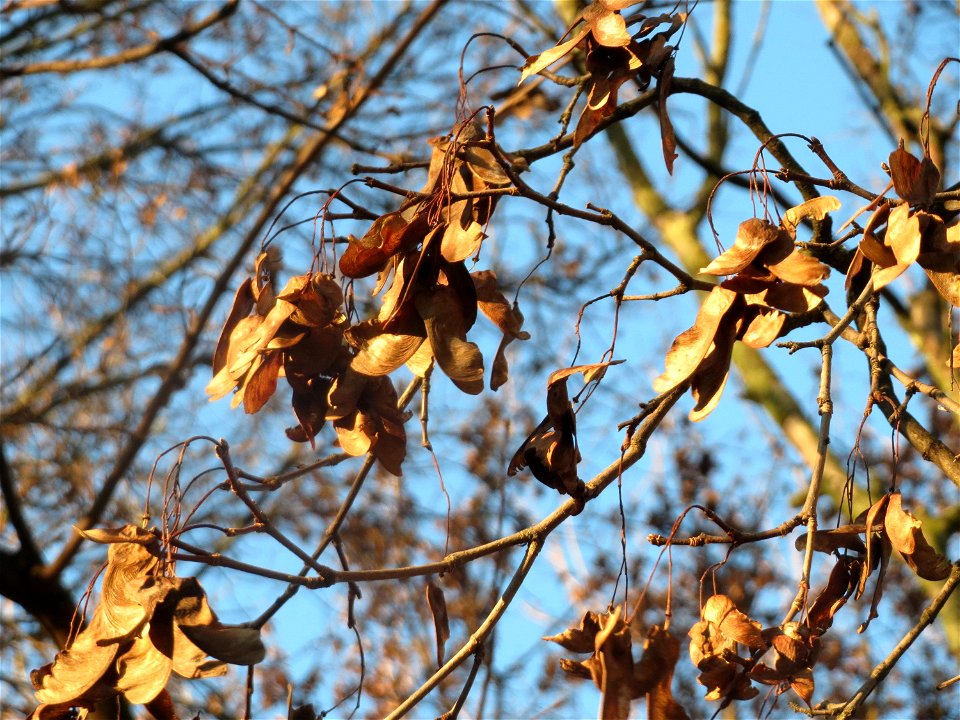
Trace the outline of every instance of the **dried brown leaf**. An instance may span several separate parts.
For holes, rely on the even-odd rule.
[[[557,635],[543,637],[544,640],[556,643],[560,645],[571,652],[580,653],[593,652],[595,647],[595,639],[600,630],[600,615],[592,611],[587,611],[583,616],[577,628],[570,628]]]
[[[282,354],[278,352],[270,352],[260,356],[255,360],[252,368],[247,374],[241,387],[237,394],[236,399],[242,398],[245,413],[252,414],[258,412],[265,404],[276,390],[279,373],[282,367]]]
[[[470,199],[456,202],[448,211],[447,223],[443,232],[440,245],[442,257],[449,262],[460,262],[476,254],[485,236],[482,225],[474,219],[473,214],[474,201]]]
[[[920,160],[904,149],[903,141],[901,140],[897,149],[890,154],[888,163],[895,190],[900,197],[911,204],[926,204],[931,202],[940,184],[940,172],[929,157],[925,156]]]
[[[702,305],[693,326],[679,335],[674,341],[665,358],[665,371],[653,381],[653,387],[658,392],[665,392],[680,384],[694,373],[712,346],[718,328],[725,314],[732,306],[737,297],[736,293],[721,287],[716,287],[710,293]]]
[[[351,366],[356,372],[371,376],[378,376],[390,374],[410,360],[424,341],[425,337],[417,335],[393,334],[381,331],[364,340],[361,348],[351,362]],[[368,321],[379,325],[378,321]]]
[[[794,250],[780,262],[765,265],[772,273],[785,282],[805,286],[817,286],[830,275],[829,268],[814,258]]]
[[[342,273],[348,277],[359,278],[368,276],[382,269],[392,255],[399,251],[404,243],[405,237],[404,232],[408,227],[408,223],[399,212],[391,212],[377,218],[364,236],[360,239],[352,238],[346,250],[340,259],[339,264]]]
[[[428,607],[433,617],[435,630],[438,668],[442,666],[444,661],[444,646],[450,635],[449,622],[443,590],[431,578],[426,583],[426,596]]]
[[[415,298],[417,311],[423,319],[428,339],[438,365],[457,387],[469,394],[479,394],[483,389],[483,359],[478,347],[473,343],[466,340],[466,329],[465,314],[458,301],[456,293],[450,286],[439,286],[432,289],[425,289],[418,292]]]
[[[217,375],[227,362],[227,355],[232,333],[242,319],[246,318],[254,306],[254,299],[252,289],[252,278],[247,277],[241,284],[236,293],[227,319],[222,330],[214,353],[212,366],[214,375]]]
[[[816,598],[808,611],[806,623],[815,633],[821,634],[827,630],[832,624],[834,616],[856,589],[857,578],[859,573],[860,560],[849,557],[839,557],[830,575],[827,584]]]
[[[866,526],[862,524],[852,524],[829,530],[819,530],[814,533],[813,548],[816,552],[833,553],[841,549],[847,549],[866,555],[867,549],[859,536],[866,531]],[[805,550],[807,542],[807,534],[796,537],[795,548],[800,551]]]
[[[691,377],[691,393],[696,401],[695,405],[689,414],[689,420],[696,422],[702,420],[714,410],[719,402],[728,377],[733,348],[738,330],[738,321],[728,314],[720,324],[714,337],[714,343]]]
[[[739,340],[751,348],[767,348],[779,335],[786,318],[784,314],[776,310],[763,311],[758,309],[746,325]]]
[[[676,139],[674,129],[667,110],[666,102],[669,95],[675,68],[674,57],[670,54],[663,65],[657,86],[658,94],[658,112],[661,136],[661,144],[666,168],[672,176],[674,162],[678,156],[676,152]]]
[[[191,642],[208,655],[226,663],[249,666],[261,662],[266,654],[258,628],[230,625],[223,625],[210,607],[205,592],[196,578],[177,578],[178,589],[173,617],[178,627]]]
[[[785,248],[787,253],[792,249],[792,242],[789,236],[778,226],[757,218],[750,218],[739,225],[734,245],[699,271],[703,273],[717,275],[730,275],[745,269],[767,246],[772,246],[774,257],[783,253]]]
[[[902,509],[901,503],[902,495],[898,492],[891,494],[884,522],[884,529],[892,544],[918,576],[924,579],[935,581],[947,578],[951,567],[949,560],[930,546],[922,531],[922,523],[909,512]]]
[[[706,601],[700,617],[712,624],[721,632],[724,637],[752,648],[762,647],[764,643],[761,633],[761,625],[738,610],[732,600],[724,595],[713,595]]]
[[[822,220],[828,213],[839,209],[841,205],[839,199],[833,196],[822,196],[813,198],[787,210],[784,214],[782,221],[783,226],[795,240],[796,234],[796,229],[802,221],[808,218],[815,220]]]
[[[602,379],[605,374],[607,368],[614,365],[622,364],[626,360],[622,359],[618,360],[606,361],[598,363],[585,364],[558,369],[549,375],[547,383],[548,387],[575,374],[582,373],[584,378],[584,384],[588,384],[593,381]]]
[[[671,687],[675,668],[680,652],[679,640],[660,626],[654,625],[649,630],[645,641],[643,654],[640,661],[634,665],[633,698],[645,696],[649,720],[690,720],[685,710],[673,696]]]
[[[334,420],[334,426],[340,446],[347,453],[353,456],[360,456],[366,454],[371,448],[376,438],[376,427],[365,414],[357,409],[345,416]]]

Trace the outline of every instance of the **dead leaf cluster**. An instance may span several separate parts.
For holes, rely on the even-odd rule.
[[[378,317],[352,327],[347,337],[358,353],[351,364],[356,371],[373,376],[386,375],[404,364],[421,376],[433,360],[458,388],[469,394],[482,393],[484,368],[480,349],[466,338],[480,310],[498,326],[504,336],[495,360],[489,386],[495,390],[507,381],[508,371],[504,350],[511,340],[530,338],[520,328],[524,319],[516,304],[509,305],[499,290],[492,270],[470,274],[464,261],[478,254],[497,199],[494,195],[461,197],[509,185],[509,179],[490,150],[482,145],[483,131],[474,123],[459,124],[452,138],[435,141],[426,185],[422,192],[429,200],[408,200],[396,211],[380,217],[361,239],[353,239],[339,262],[344,276],[355,278],[379,273],[373,294],[383,293]]]
[[[630,715],[631,700],[645,698],[649,720],[689,720],[687,713],[673,696],[671,688],[674,670],[679,656],[679,641],[666,630],[656,625],[648,630],[640,660],[634,662],[630,624],[623,619],[620,606],[613,610],[604,613],[586,612],[577,628],[571,628],[558,635],[543,638],[560,645],[570,652],[591,655],[587,660],[560,659],[561,668],[573,677],[593,680],[602,693],[599,717],[605,720],[626,720]]]
[[[792,689],[809,706],[814,688],[812,669],[817,657],[819,635],[800,623],[789,622],[780,627],[762,629],[761,624],[738,610],[732,600],[724,595],[713,595],[706,601],[701,612],[701,620],[689,630],[691,662],[700,670],[698,681],[707,688],[707,700],[748,700],[760,693],[752,681],[773,686],[778,694]],[[740,645],[746,649],[746,656],[739,654]]]
[[[588,77],[586,89],[587,100],[574,133],[574,147],[579,146],[616,110],[619,88],[632,78],[640,89],[645,89],[653,78],[657,78],[662,142],[666,168],[672,173],[676,144],[672,125],[667,114],[665,104],[674,70],[673,57],[676,47],[667,43],[687,19],[684,13],[664,14],[649,16],[636,12],[626,20],[619,12],[637,4],[641,0],[597,0],[581,11],[563,37],[571,37],[542,53],[528,57],[522,68],[520,81],[547,68],[578,47],[584,51]],[[632,34],[628,26],[637,27]]]
[[[180,578],[166,574],[158,556],[159,542],[154,535],[133,525],[116,529],[84,531],[86,538],[110,545],[100,598],[90,622],[56,658],[54,662],[32,671],[31,678],[39,705],[29,717],[35,720],[51,720],[68,716],[71,708],[91,709],[100,702],[121,695],[132,704],[147,704],[156,717],[176,718],[165,687],[172,672],[191,680],[225,674],[227,664],[252,665],[262,661],[265,651],[257,628],[223,625],[209,606],[205,593],[197,578]]]
[[[814,536],[814,549],[821,552],[832,553],[842,549],[857,553],[855,558],[843,558],[834,569],[828,584],[829,594],[818,607],[816,602],[810,613],[812,619],[808,621],[811,627],[828,627],[834,612],[826,612],[827,605],[831,607],[843,596],[843,602],[852,593],[857,600],[864,594],[870,575],[877,569],[877,575],[868,618],[860,627],[859,632],[863,632],[873,618],[878,616],[878,607],[883,591],[883,584],[892,550],[896,549],[910,568],[921,578],[932,581],[943,580],[950,574],[950,561],[936,551],[924,537],[921,521],[902,508],[901,492],[891,492],[883,496],[850,524],[830,531],[818,531]],[[806,535],[796,540],[796,547],[801,550],[806,544]]]
[[[312,442],[327,420],[331,420],[342,448],[352,456],[372,452],[384,468],[400,476],[406,445],[403,413],[396,408],[397,395],[388,375],[404,365],[421,378],[435,362],[460,390],[475,395],[483,391],[484,363],[478,346],[466,338],[480,310],[504,333],[489,380],[494,391],[509,379],[505,348],[513,340],[530,338],[521,328],[524,319],[516,303],[507,303],[491,270],[470,274],[464,261],[478,253],[497,197],[478,193],[510,183],[491,151],[482,145],[483,131],[474,123],[459,124],[453,137],[435,140],[426,186],[421,194],[375,220],[362,238],[352,238],[338,265],[347,279],[378,275],[373,295],[381,295],[378,315],[351,324],[342,310],[344,295],[334,276],[314,273],[291,278],[280,294],[274,294],[276,257],[265,251],[257,260],[254,276],[241,283],[214,355],[214,377],[206,389],[212,401],[234,391],[233,407],[242,402],[247,413],[256,413],[276,391],[278,378],[285,376],[292,389],[292,405],[299,424],[286,432],[293,441]]]
[[[820,219],[841,205],[835,197],[820,197],[787,210],[779,226],[756,217],[741,223],[733,246],[700,271],[704,273],[730,277],[713,288],[701,306],[694,325],[675,339],[665,358],[665,371],[653,381],[657,392],[666,392],[689,379],[696,404],[689,416],[692,421],[702,420],[717,406],[727,379],[734,343],[739,341],[753,348],[767,347],[778,337],[788,313],[809,311],[818,305],[828,292],[822,281],[829,275],[829,268],[795,248],[797,226],[806,218]]]
[[[856,276],[867,277],[872,275],[875,290],[880,290],[901,275],[912,263],[917,263],[925,272],[942,297],[953,306],[960,307],[960,223],[947,224],[942,217],[928,210],[940,185],[941,173],[927,154],[921,160],[905,150],[902,142],[889,158],[889,167],[894,189],[903,201],[895,206],[888,202],[880,204],[866,223],[861,239],[847,272],[848,288]]]

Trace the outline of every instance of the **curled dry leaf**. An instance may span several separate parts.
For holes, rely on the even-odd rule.
[[[809,707],[814,688],[812,668],[816,661],[819,648],[818,637],[810,631],[809,627],[795,622],[789,622],[780,627],[764,630],[763,634],[767,649],[749,672],[750,677],[760,683],[774,686],[778,695],[792,688]]]
[[[815,634],[823,634],[832,624],[834,616],[856,590],[862,559],[845,556],[840,556],[831,572],[827,584],[814,601],[807,613],[806,624]]]
[[[42,719],[62,707],[91,707],[99,701],[119,695],[136,704],[152,703],[161,695],[172,671],[189,679],[224,674],[226,662],[250,665],[262,661],[264,649],[257,629],[222,625],[207,603],[205,594],[196,579],[164,576],[157,556],[160,544],[152,534],[130,524],[115,530],[88,531],[84,536],[110,544],[100,599],[91,621],[53,662],[30,673],[40,706],[31,715]]]
[[[881,532],[889,502],[890,495],[886,494],[875,503],[867,510],[865,528],[867,552],[866,557],[861,569],[861,573],[855,596],[859,600],[865,589],[867,580],[874,569],[879,568],[868,617],[858,628],[858,633],[863,633],[873,618],[878,617],[877,609],[883,593],[883,584],[892,548],[889,538],[885,533]]]
[[[819,530],[814,533],[813,546],[814,551],[826,553],[834,553],[841,549],[851,550],[865,556],[867,549],[859,535],[866,531],[865,523],[845,525],[831,530]],[[806,550],[807,534],[796,537],[795,548],[800,551]]]
[[[329,395],[330,408],[328,418],[332,419],[339,443],[346,453],[357,456],[372,452],[383,467],[396,476],[402,476],[402,463],[406,454],[406,437],[404,426],[405,417],[397,407],[398,397],[389,377],[383,376],[373,377],[365,376],[349,368],[334,382]]]
[[[667,171],[672,175],[674,163],[678,156],[676,152],[677,143],[673,126],[666,108],[666,104],[675,70],[673,55],[671,53],[663,64],[657,87],[658,93],[658,113],[661,135],[662,150]]]
[[[718,404],[727,380],[735,340],[742,323],[733,313],[728,313],[719,324],[710,349],[691,376],[691,393],[696,402],[689,415],[691,421],[700,421],[712,412]]]
[[[796,229],[804,219],[821,220],[830,212],[840,209],[842,203],[834,196],[822,196],[813,198],[787,210],[784,214],[782,221],[782,225],[792,237],[796,238]]]
[[[788,234],[781,228],[758,218],[750,218],[739,225],[734,245],[712,261],[705,267],[700,269],[701,273],[716,275],[730,275],[738,273],[752,263],[766,247],[771,246],[773,253],[789,253],[792,248],[792,242]]]
[[[653,381],[653,388],[660,393],[666,392],[680,384],[692,375],[710,350],[719,326],[725,314],[732,307],[737,294],[720,286],[712,290],[700,308],[694,325],[675,338],[665,358],[665,371]]]
[[[350,243],[339,261],[340,271],[348,277],[355,278],[366,277],[381,270],[390,258],[400,250],[405,238],[411,235],[405,232],[410,224],[399,211],[385,214],[376,219],[369,230],[359,239],[351,237]]]
[[[922,523],[909,512],[902,509],[901,503],[902,495],[897,492],[890,495],[884,523],[884,529],[892,545],[920,578],[934,581],[946,579],[949,575],[951,566],[949,560],[931,547],[922,532]]]
[[[896,150],[890,154],[888,162],[891,178],[894,184],[894,188],[898,195],[909,203],[923,205],[931,202],[940,184],[940,172],[929,156],[918,159],[904,148],[904,143],[902,138]]]
[[[568,36],[574,28],[583,23],[569,39],[542,53],[527,58],[521,70],[520,84],[529,76],[539,72],[560,59],[576,47],[588,34],[592,34],[597,43],[606,47],[622,47],[629,44],[633,38],[626,29],[625,21],[618,11],[637,3],[642,0],[627,0],[623,2],[612,2],[608,0],[597,0],[586,7],[578,14],[564,36]]]
[[[471,273],[476,292],[479,310],[500,329],[503,335],[492,366],[490,381],[490,388],[495,391],[508,381],[508,366],[505,354],[506,347],[514,340],[528,340],[531,334],[521,329],[524,319],[516,302],[510,304],[497,286],[496,277],[492,269]]]
[[[527,466],[539,481],[563,494],[568,494],[582,503],[585,486],[577,475],[577,465],[581,459],[576,440],[576,418],[569,398],[566,382],[571,375],[582,373],[587,383],[601,378],[607,367],[624,361],[620,360],[576,366],[557,370],[549,376],[547,392],[547,416],[527,438],[514,455],[508,467],[508,475],[512,476]]]
[[[443,665],[445,644],[450,636],[449,622],[443,590],[431,578],[426,583],[426,597],[428,606],[434,621],[437,652],[437,664],[439,668]]]

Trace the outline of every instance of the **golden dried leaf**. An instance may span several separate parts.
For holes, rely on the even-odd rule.
[[[920,251],[922,236],[919,217],[910,213],[909,205],[903,204],[893,209],[889,214],[886,231],[884,237],[884,246],[892,252],[896,261],[893,265],[884,265],[873,274],[874,288],[879,290],[901,275],[909,265],[916,261]],[[869,246],[862,243],[866,255]]]
[[[606,361],[598,363],[586,364],[562,368],[553,372],[548,378],[547,383],[548,387],[575,374],[582,373],[584,377],[584,385],[588,384],[593,381],[602,379],[605,374],[607,368],[614,365],[622,364],[626,360],[621,359],[619,360]]]
[[[829,268],[814,258],[794,250],[780,262],[765,264],[771,272],[783,281],[803,286],[817,286],[830,275]]]
[[[789,235],[781,228],[758,218],[751,218],[741,223],[733,246],[712,261],[707,267],[699,269],[701,273],[717,275],[731,275],[744,269],[768,246],[772,247],[773,256],[789,252],[793,246]]]
[[[123,528],[86,531],[85,536],[110,545],[100,599],[91,622],[67,649],[59,653],[55,662],[32,672],[31,677],[40,705],[33,717],[46,717],[62,706],[90,707],[98,701],[122,694],[131,703],[150,704],[162,696],[171,670],[188,677],[204,677],[223,673],[223,663],[207,660],[205,651],[214,651],[225,661],[254,665],[264,657],[257,629],[222,626],[207,604],[205,595],[196,578],[171,578],[161,574],[156,554],[160,548],[153,534],[129,524]],[[185,636],[184,631],[197,633],[205,638],[201,649]],[[162,698],[156,706],[162,711],[164,704]]]
[[[336,377],[331,385],[328,397],[328,409],[326,419],[335,420],[348,416],[356,410],[358,401],[371,377],[364,375],[354,370],[349,366]]]
[[[360,456],[366,454],[371,448],[376,438],[376,427],[365,414],[357,409],[347,415],[334,420],[334,426],[341,448],[347,453],[353,456]]]
[[[393,334],[381,331],[368,339],[351,362],[351,366],[356,372],[372,376],[378,376],[390,374],[411,359],[424,341],[424,337],[415,335]]]
[[[960,223],[956,222],[949,226],[944,227],[940,219],[930,215],[931,219],[924,233],[921,253],[918,257],[918,261],[942,297],[955,307],[960,307]]]
[[[440,243],[441,255],[449,262],[461,262],[477,253],[485,236],[482,225],[473,218],[473,199],[455,202],[445,215],[446,225]]]
[[[695,405],[689,414],[689,420],[696,422],[702,420],[714,410],[719,402],[728,377],[733,348],[738,331],[739,321],[728,316],[720,324],[714,337],[714,342],[709,351],[700,363],[691,377],[691,393],[696,401]]]
[[[282,292],[277,295],[277,299],[287,301],[296,306],[289,319],[302,326],[317,328],[330,324],[337,316],[343,301],[342,289],[331,275],[308,274],[290,278]]]
[[[525,62],[521,70],[521,74],[518,84],[522,83],[527,77],[538,73],[564,56],[572,50],[586,35],[590,31],[586,28],[583,28],[569,40],[553,47],[539,54],[528,57]]]
[[[808,218],[815,220],[822,220],[829,212],[837,210],[842,206],[839,199],[833,196],[821,196],[806,201],[786,211],[782,220],[782,225],[792,237],[796,238],[796,229],[802,221]]]
[[[922,523],[909,512],[902,509],[901,502],[902,497],[900,493],[891,493],[884,523],[884,529],[892,544],[918,576],[924,579],[933,581],[942,580],[948,577],[951,565],[948,559],[934,550],[929,544],[922,532]]]
[[[815,308],[821,303],[828,291],[827,287],[823,285],[815,285],[807,287],[790,283],[776,283],[758,292],[745,294],[744,298],[747,303],[761,305],[787,312],[806,312]],[[726,288],[728,280],[723,284]]]
[[[232,333],[242,319],[246,318],[254,306],[254,299],[252,289],[252,278],[247,277],[241,284],[236,293],[226,322],[222,330],[214,353],[212,365],[214,375],[217,375],[227,362],[227,355]]]
[[[428,340],[424,340],[414,355],[410,357],[406,363],[407,368],[415,375],[422,378],[432,368],[434,360],[432,349]]]
[[[172,671],[172,659],[160,652],[148,636],[143,636],[136,639],[130,648],[119,656],[117,666],[118,680],[115,687],[131,704],[144,704],[153,700],[165,687]]]
[[[761,625],[738,610],[732,600],[724,595],[713,595],[706,601],[700,617],[712,624],[722,633],[724,637],[752,648],[762,647],[764,643],[761,633]]]
[[[716,287],[710,293],[702,305],[693,326],[679,335],[674,341],[665,358],[665,371],[653,381],[653,387],[659,393],[665,392],[680,384],[693,374],[712,346],[717,329],[726,312],[732,307],[737,295],[733,292],[721,287]]]
[[[769,346],[779,335],[786,318],[784,314],[776,310],[758,311],[752,319],[747,323],[740,339],[743,343],[753,348],[764,348]]]

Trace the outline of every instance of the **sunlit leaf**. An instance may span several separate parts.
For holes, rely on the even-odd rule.
[[[951,566],[948,559],[934,550],[929,544],[922,531],[922,523],[909,512],[902,509],[901,502],[901,493],[891,493],[884,523],[884,529],[892,544],[918,576],[927,580],[942,580],[949,576]]]
[[[674,341],[665,358],[665,371],[653,381],[653,387],[658,392],[666,392],[690,377],[710,350],[718,327],[725,314],[732,306],[736,298],[736,293],[719,287],[713,289],[702,304],[693,326],[679,335]]]

